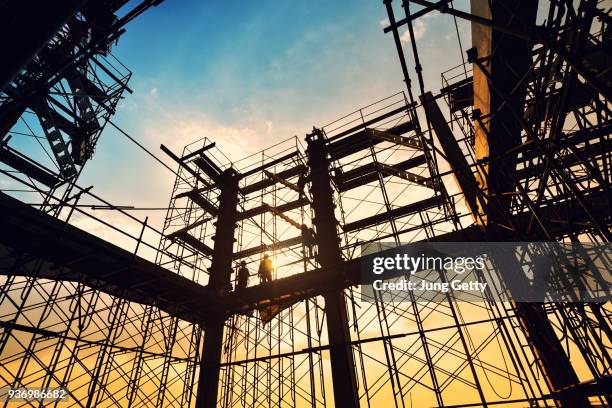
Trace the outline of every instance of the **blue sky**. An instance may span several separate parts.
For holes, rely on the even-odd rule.
[[[304,135],[315,125],[322,125],[383,97],[405,89],[392,37],[382,31],[386,14],[383,1],[205,1],[168,0],[148,11],[129,24],[113,54],[134,72],[131,83],[134,93],[125,98],[113,121],[165,160],[158,144],[163,143],[179,153],[185,144],[205,136],[214,139],[219,147],[236,156],[254,152],[294,135]],[[93,160],[87,165],[79,183],[84,186],[94,185],[97,192],[117,204],[141,206],[163,206],[167,204],[174,176],[109,127],[100,140]],[[440,72],[461,62],[453,19],[447,15],[430,14],[415,25],[428,90],[437,91],[440,87]],[[469,40],[469,24],[460,22],[465,49]],[[396,14],[401,17],[400,2],[396,1]],[[465,9],[467,1],[456,2],[456,6]],[[414,62],[409,58],[411,73]]]

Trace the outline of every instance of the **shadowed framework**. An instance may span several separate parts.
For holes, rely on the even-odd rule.
[[[606,406],[610,384],[610,303],[499,303],[484,296],[471,302],[457,301],[452,291],[443,299],[414,298],[411,293],[403,304],[360,298],[359,248],[366,243],[505,241],[610,242],[609,74],[605,71],[609,16],[598,2],[547,3],[545,26],[535,31],[535,11],[510,2],[474,1],[469,12],[454,9],[449,2],[412,1],[423,6],[417,13],[386,0],[389,22],[408,89],[311,131],[304,140],[294,137],[244,159],[227,158],[208,138],[187,146],[180,156],[161,146],[179,168],[163,230],[156,231],[133,217],[129,234],[134,250],[130,253],[64,224],[75,213],[85,213],[77,200],[92,195],[85,189],[70,203],[50,193],[48,203],[59,209],[55,220],[7,197],[2,201],[2,267],[5,276],[0,300],[2,323],[0,379],[13,386],[67,386],[76,406],[490,406]],[[473,22],[474,41],[464,64],[443,73],[440,93],[425,92],[412,21],[435,9]],[[258,266],[266,252],[274,263],[273,282],[259,284]],[[242,260],[251,274],[247,288],[237,289],[237,269]],[[413,95],[407,59],[417,62],[418,98]],[[405,56],[399,29],[409,29],[411,58]],[[142,259],[143,250],[154,256],[154,264]]]

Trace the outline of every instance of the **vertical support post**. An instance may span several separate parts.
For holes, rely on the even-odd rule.
[[[481,56],[485,62],[476,61],[477,68],[473,72],[474,106],[486,119],[476,122],[474,148],[477,159],[500,156],[504,162],[498,160],[484,166],[484,171],[478,171],[478,182],[484,195],[484,204],[479,200],[480,213],[485,214],[481,221],[490,241],[495,241],[498,229],[511,214],[511,195],[516,189],[514,173],[516,169],[517,154],[507,154],[521,142],[521,122],[514,117],[515,111],[522,115],[527,90],[525,78],[531,64],[531,43],[526,40],[478,23],[472,22],[473,49],[467,53],[472,61]],[[555,399],[560,407],[590,407],[589,400],[576,389],[579,379],[549,320],[543,304],[516,302],[513,307],[537,358],[550,389],[558,393]],[[538,1],[528,0],[500,0],[494,3],[487,0],[471,0],[471,10],[473,14],[511,28],[523,29],[522,23],[528,26],[535,25]],[[516,270],[520,270],[520,265],[498,264],[503,276],[512,276]],[[525,290],[520,287],[509,287],[511,291]],[[523,231],[515,231],[519,237],[523,235]]]
[[[308,135],[306,139],[308,146],[306,151],[310,170],[311,192],[313,197],[312,206],[314,213],[313,223],[316,230],[315,239],[318,250],[317,260],[331,279],[342,279],[339,275],[342,263],[340,247],[340,241],[337,231],[337,221],[335,215],[335,207],[330,179],[329,161],[326,152],[325,140],[321,131],[313,128],[313,133]],[[354,359],[350,343],[347,309],[343,291],[337,289],[324,294],[328,336],[330,347],[330,354],[335,405],[338,407],[359,408],[359,402]]]
[[[521,125],[512,117],[512,108],[522,112],[527,90],[525,76],[531,66],[531,50],[532,44],[528,41],[477,23],[472,22],[472,43],[479,56],[486,58],[484,66],[495,81],[497,87],[507,95],[513,95],[507,101],[503,101],[491,87],[486,74],[474,68],[473,77],[474,109],[480,111],[484,121],[475,124],[474,147],[477,160],[505,154],[506,165],[513,171],[516,167],[517,155],[505,153],[521,143]],[[535,24],[538,1],[528,0],[517,1],[513,0],[502,0],[492,3],[488,0],[471,0],[471,9],[473,14],[512,27],[522,28],[522,23]],[[498,161],[483,165],[483,170],[478,172],[478,181],[484,193],[485,204],[480,204],[485,226],[501,222],[494,214],[495,210],[491,203],[493,194],[502,207],[509,208],[511,197],[507,192],[513,192],[515,188],[511,178],[503,176],[502,164]]]
[[[221,190],[218,207],[219,212],[216,224],[216,230],[213,254],[210,270],[209,286],[221,294],[227,291],[230,285],[232,266],[233,249],[238,200],[238,174],[232,169],[227,169],[220,175],[218,184]],[[195,408],[215,408],[217,403],[219,376],[225,316],[211,316],[204,326],[204,342]]]
[[[557,403],[561,408],[584,407],[591,407],[589,400],[580,390],[578,386],[580,382],[569,359],[548,318],[543,303],[524,303],[515,303],[515,311],[527,337],[530,342],[544,372],[546,382],[552,391],[558,393],[555,397]]]

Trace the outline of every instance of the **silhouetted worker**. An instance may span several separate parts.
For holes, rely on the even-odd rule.
[[[299,191],[300,198],[303,196],[305,196],[305,187],[307,182],[307,178],[305,174],[301,174],[298,179],[297,184]]]
[[[312,229],[307,227],[306,225],[302,224],[301,227],[301,233],[304,245],[307,247],[307,253],[309,257],[313,257],[313,246],[315,245],[315,241],[314,234]]]
[[[240,290],[246,288],[248,284],[249,275],[249,271],[247,267],[246,266],[246,262],[241,260],[240,265],[240,266],[237,272],[237,279],[236,290]]]
[[[260,263],[258,273],[262,283],[269,282],[272,280],[272,273],[273,271],[272,260],[270,259],[268,254],[264,254],[264,256],[261,262]]]

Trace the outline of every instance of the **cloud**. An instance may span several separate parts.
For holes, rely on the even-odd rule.
[[[427,31],[426,26],[422,19],[417,19],[413,24],[413,29],[415,40],[419,40],[423,38]],[[400,35],[400,41],[405,44],[410,42],[410,34],[408,29],[406,28],[404,32]]]
[[[195,43],[202,54],[191,60],[192,54],[180,54],[182,58],[172,58],[153,71],[133,56],[135,93],[123,100],[115,122],[172,168],[176,169],[177,165],[158,149],[161,142],[180,156],[184,146],[205,136],[216,142],[219,149],[232,160],[238,160],[296,134],[303,141],[303,135],[315,125],[322,125],[403,88],[391,36],[382,33],[382,28],[390,25],[388,19],[370,12],[341,20],[341,24],[320,22],[315,27],[310,24],[290,35],[280,36],[272,53],[267,37],[254,42],[251,30],[244,31],[244,38],[237,35],[230,40],[215,42],[220,48],[214,58],[203,58],[210,49]],[[86,166],[81,185],[95,185],[95,192],[116,204],[149,207],[165,207],[171,193],[175,176],[123,136],[109,129],[100,140],[95,158]],[[444,61],[442,69],[461,63],[456,47],[445,41],[440,46],[419,48],[425,69],[424,74],[426,87],[432,89],[439,86],[438,61]],[[434,21],[429,18],[438,15],[431,13],[413,22],[416,39],[444,35],[451,28],[450,21]],[[162,228],[165,212],[133,212],[140,217],[149,216],[149,224]],[[409,35],[404,24],[401,34],[402,43],[409,42]],[[468,40],[470,24],[459,20],[460,30],[465,27]],[[244,53],[236,53],[236,43],[240,44]],[[99,227],[82,220],[84,226],[95,228]],[[277,24],[284,24],[287,20],[283,14]],[[105,214],[112,223],[122,221]],[[164,89],[159,95],[157,85]]]
[[[177,155],[181,155],[185,146],[206,137],[210,140],[214,141],[227,157],[234,160],[259,151],[267,145],[265,135],[273,131],[273,122],[269,120],[262,120],[258,124],[251,121],[236,121],[218,120],[196,106],[190,106],[173,100],[148,100],[144,98],[143,105],[138,111],[140,118],[138,125],[139,129],[134,129],[135,133],[140,135],[141,140],[145,146],[150,146],[155,152],[160,144],[164,144]]]
[[[415,39],[419,40],[419,39],[423,38],[426,32],[426,26],[423,20],[421,19],[422,20],[417,20],[413,26],[414,33],[415,37]]]
[[[205,137],[215,142],[227,157],[234,159],[241,158],[246,155],[254,153],[260,150],[265,141],[259,132],[247,126],[239,127],[225,125],[210,118],[203,114],[191,112],[184,114],[174,111],[171,119],[164,117],[158,121],[152,121],[144,126],[143,133],[149,145],[157,146],[163,144],[181,156],[183,147]]]

